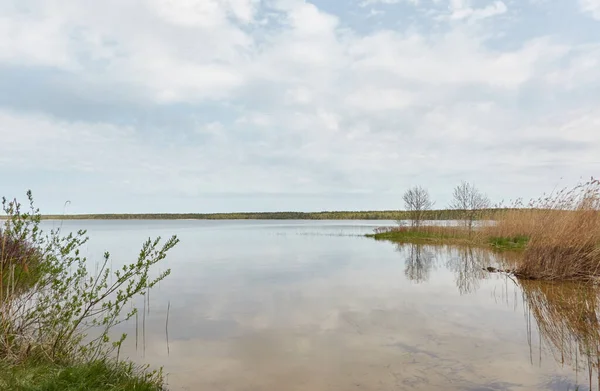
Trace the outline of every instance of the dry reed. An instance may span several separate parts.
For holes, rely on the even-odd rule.
[[[485,229],[486,236],[507,237],[525,236],[529,239],[524,253],[523,260],[517,269],[517,275],[522,278],[553,280],[581,280],[594,279],[600,276],[600,181],[593,179],[571,189],[564,189],[545,197],[530,202],[526,208],[511,209],[499,215],[496,224]]]

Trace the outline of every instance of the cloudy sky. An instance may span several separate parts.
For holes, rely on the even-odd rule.
[[[473,182],[496,200],[535,196],[556,186],[600,174],[600,0],[106,0],[0,0],[0,194],[11,197],[32,189],[43,212],[62,212],[65,200],[72,201],[66,212],[207,212],[220,211],[390,209],[402,207],[400,196],[409,185],[424,185],[441,208],[447,204],[452,187],[462,179]]]

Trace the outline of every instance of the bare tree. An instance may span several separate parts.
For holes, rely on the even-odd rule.
[[[405,209],[409,212],[409,216],[411,220],[411,225],[414,227],[420,227],[426,211],[430,210],[433,205],[427,190],[419,186],[416,186],[411,188],[404,193],[403,198],[405,205]]]
[[[449,207],[456,210],[463,212],[463,219],[471,232],[474,220],[480,215],[482,211],[490,207],[491,202],[487,196],[479,191],[475,186],[467,182],[463,181],[461,184],[455,187],[453,193],[453,198]]]

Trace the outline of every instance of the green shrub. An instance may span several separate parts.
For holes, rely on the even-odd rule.
[[[81,255],[81,248],[88,240],[85,231],[63,234],[59,228],[46,233],[41,230],[39,209],[34,208],[32,194],[28,192],[29,208],[26,212],[17,201],[2,200],[2,207],[6,217],[0,232],[1,247],[0,312],[0,359],[6,365],[17,365],[42,356],[49,365],[86,365],[100,361],[105,362],[117,351],[116,360],[126,335],[113,340],[110,331],[116,325],[129,319],[137,313],[137,308],[124,312],[125,307],[131,308],[131,302],[136,296],[144,295],[156,284],[170,274],[169,269],[151,278],[151,268],[166,257],[167,252],[179,242],[175,235],[162,244],[160,238],[149,239],[143,244],[136,262],[124,266],[117,270],[110,270],[110,255],[107,251],[97,273],[89,273],[87,259]]]

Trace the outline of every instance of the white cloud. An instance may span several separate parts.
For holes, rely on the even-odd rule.
[[[253,21],[256,4],[255,0],[190,0],[178,1],[160,0],[136,1],[128,6],[112,0],[101,3],[83,3],[68,0],[64,1],[29,1],[30,10],[24,12],[15,6],[5,18],[9,22],[0,24],[3,29],[0,40],[0,59],[17,64],[42,65],[75,72],[98,83],[118,82],[137,87],[139,95],[160,102],[199,100],[226,96],[244,82],[245,51],[253,46],[253,40],[238,23],[248,24]],[[88,68],[84,62],[88,57],[104,61],[101,68]],[[219,37],[218,43],[213,39]]]
[[[350,106],[358,110],[371,111],[379,111],[400,110],[409,106],[415,102],[414,96],[411,93],[401,89],[392,89],[363,87],[365,88],[357,90],[346,98],[346,103]]]
[[[600,0],[579,0],[580,7],[583,12],[588,13],[594,18],[598,20],[600,20]]]
[[[454,83],[475,82],[513,87],[528,79],[535,70],[536,61],[557,49],[547,42],[531,41],[517,51],[495,53],[484,48],[482,39],[459,29],[434,37],[384,30],[362,37],[340,30],[338,18],[319,10],[315,5],[299,1],[281,1],[276,3],[284,24],[281,29],[261,31],[261,42],[256,41],[259,35],[250,35],[240,24],[252,23],[258,6],[255,0],[188,0],[175,2],[168,0],[139,1],[135,18],[128,18],[125,11],[114,4],[82,7],[79,3],[67,1],[59,11],[48,2],[35,3],[44,19],[25,17],[19,18],[17,39],[2,41],[4,56],[10,57],[10,61],[21,61],[71,69],[97,84],[117,83],[132,89],[139,97],[161,103],[199,101],[234,98],[240,89],[259,80],[290,82],[289,94],[300,93],[296,96],[288,95],[288,99],[305,102],[325,88],[332,88],[340,74],[350,77],[351,88],[355,84],[356,72],[361,72],[368,86],[356,86],[348,93],[355,94],[366,88],[375,88],[370,79],[382,71],[394,75],[396,80],[407,79],[433,83]],[[466,7],[465,3],[453,0],[453,13],[462,13],[471,20],[493,15],[506,7],[500,2],[479,10]],[[104,64],[99,70],[93,70],[81,63],[81,51]],[[87,26],[74,37],[68,33],[79,24]],[[46,19],[52,21],[53,30],[49,33],[45,31]],[[38,38],[39,42],[29,42],[24,32]]]
[[[381,4],[398,4],[403,2],[407,3],[411,3],[415,5],[419,4],[419,0],[364,0],[359,4],[361,7],[365,7],[370,5]]]
[[[457,30],[448,34],[439,36],[435,41],[418,35],[403,35],[388,31],[375,34],[357,41],[351,49],[357,61],[352,65],[358,72],[385,72],[385,76],[394,76],[399,80],[427,83],[477,83],[512,88],[517,87],[535,75],[537,67],[545,63],[551,62],[559,58],[567,49],[543,39],[526,42],[522,48],[514,51],[497,52],[486,49],[481,40],[468,34],[464,31]],[[390,79],[386,77],[384,83],[389,83]]]
[[[118,166],[124,169],[133,165],[134,161],[130,160],[136,155],[135,151],[139,149],[134,138],[135,130],[130,127],[121,127],[109,124],[70,123],[63,121],[57,121],[41,115],[29,116],[0,110],[0,123],[2,127],[0,134],[3,141],[0,146],[0,155],[11,156],[11,160],[5,163],[8,167],[17,166],[21,169],[28,169],[43,168],[47,170],[66,171],[104,171],[113,172]]]
[[[244,23],[251,23],[254,19],[255,12],[258,4],[258,0],[156,0],[152,0],[153,7],[159,16],[174,24],[195,28],[202,27],[217,27],[227,23],[227,17],[232,16]]]
[[[69,40],[61,20],[42,14],[14,15],[0,15],[0,62],[21,66],[49,66],[67,69],[74,69],[76,64],[68,53]]]
[[[566,66],[553,69],[543,75],[547,81],[557,88],[561,87],[571,89],[575,89],[587,85],[593,88],[594,83],[599,83],[598,74],[598,69],[600,69],[600,44],[586,44],[570,50],[570,55]]]
[[[475,21],[488,18],[506,13],[508,9],[503,1],[498,0],[491,4],[482,8],[474,8],[469,6],[467,0],[450,0],[450,6],[449,6],[451,13],[448,17],[453,20],[458,20],[467,19],[470,21]]]
[[[312,92],[308,88],[301,86],[295,87],[288,89],[285,93],[285,102],[289,104],[298,104],[302,105],[311,103],[313,99]]]

